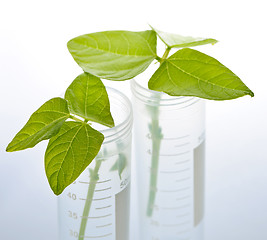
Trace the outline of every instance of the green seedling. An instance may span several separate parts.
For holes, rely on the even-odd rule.
[[[43,140],[49,140],[45,155],[45,169],[49,184],[56,195],[61,194],[66,187],[76,180],[79,175],[84,171],[96,156],[104,140],[103,134],[91,127],[89,122],[96,122],[108,127],[114,127],[114,122],[110,110],[110,104],[105,87],[101,79],[120,81],[131,79],[145,71],[153,61],[160,62],[159,66],[149,80],[148,88],[152,90],[166,93],[172,96],[191,96],[213,100],[226,100],[238,98],[247,95],[254,96],[253,92],[244,84],[238,76],[214,58],[191,48],[200,45],[217,43],[217,40],[210,38],[205,39],[188,37],[163,32],[152,28],[152,30],[139,32],[123,31],[107,31],[88,34],[77,37],[69,41],[67,46],[71,55],[84,72],[73,81],[66,91],[64,98],[54,98],[46,102],[33,114],[25,125],[8,145],[6,151],[11,152],[31,148]],[[162,135],[158,119],[158,109],[154,107],[151,111],[151,121],[150,128],[152,143],[152,164],[154,172],[158,165],[160,144]],[[125,156],[121,155],[110,171],[118,171],[119,177],[125,166]],[[162,57],[157,56],[157,35],[167,47]],[[156,195],[151,191],[146,215],[151,216]],[[89,174],[96,178],[98,170],[101,164],[101,160],[97,160],[95,169]],[[152,175],[151,180],[151,189],[155,188],[157,183],[157,175]],[[86,225],[85,219],[80,232],[79,239],[83,239],[82,235]],[[87,216],[90,206],[90,201],[84,209]],[[170,56],[170,50],[179,49]],[[93,186],[88,191],[92,196]]]

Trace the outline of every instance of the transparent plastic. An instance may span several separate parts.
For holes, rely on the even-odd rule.
[[[133,97],[134,125],[134,149],[136,169],[137,176],[133,176],[137,179],[138,218],[140,240],[203,240],[204,206],[204,181],[205,107],[204,100],[192,97],[171,97],[166,94],[148,90],[135,80],[131,80],[131,86]]]
[[[130,192],[130,169],[131,147],[132,113],[131,105],[128,99],[121,93],[111,88],[106,88],[110,99],[111,110],[115,123],[115,127],[111,128],[106,128],[97,124],[93,124],[92,126],[103,133],[105,138],[99,153],[89,166],[79,177],[75,182],[65,189],[58,199],[59,233],[59,239],[63,240],[80,239],[78,240],[91,239],[116,240],[129,240],[129,214]]]

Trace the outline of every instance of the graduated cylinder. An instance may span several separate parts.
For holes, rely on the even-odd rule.
[[[105,139],[100,151],[97,156],[83,173],[79,177],[76,181],[67,188],[60,196],[58,200],[59,232],[59,240],[69,240],[76,239],[80,240],[91,239],[116,240],[129,240],[129,217],[130,185],[130,169],[131,147],[132,111],[131,105],[128,99],[119,92],[111,88],[107,88],[110,101],[111,110],[115,123],[115,127],[103,129],[103,126],[95,124],[91,126],[105,134]]]
[[[141,86],[137,81],[132,80],[131,85],[133,96],[134,124],[134,148],[137,176],[134,177],[138,180],[137,187],[137,196],[139,207],[139,220],[140,240],[203,240],[204,206],[204,168],[205,122],[205,110],[204,101],[198,98],[188,97],[173,97],[149,90]]]

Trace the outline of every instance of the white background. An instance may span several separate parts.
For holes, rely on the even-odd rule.
[[[213,46],[203,46],[198,49],[218,59],[240,77],[255,93],[255,98],[245,97],[233,101],[217,102],[207,102],[206,215],[206,240],[254,240],[267,240],[267,132],[266,27],[267,20],[265,2],[260,0],[248,1],[241,0],[207,1],[150,1],[78,0],[74,1],[64,0],[29,1],[10,0],[0,2],[0,135],[0,240],[57,240],[56,198],[50,189],[44,173],[43,158],[46,143],[41,143],[34,149],[13,153],[5,153],[5,148],[14,135],[24,124],[32,112],[47,100],[62,93],[71,82],[81,71],[73,60],[66,47],[67,41],[79,35],[96,31],[120,29],[138,31],[149,29],[148,23],[162,30],[187,35],[217,38],[220,42]],[[127,86],[123,91],[130,95]]]

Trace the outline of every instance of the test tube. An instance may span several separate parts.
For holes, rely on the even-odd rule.
[[[131,86],[133,98],[134,126],[134,160],[136,169],[137,189],[138,217],[137,221],[139,228],[139,240],[203,240],[204,208],[204,185],[205,119],[205,107],[204,100],[193,97],[173,97],[166,94],[149,90],[141,84],[138,80],[131,80]]]
[[[127,97],[120,92],[111,88],[107,88],[110,102],[111,112],[116,126],[112,128],[106,128],[101,125],[96,124],[92,124],[93,127],[103,133],[105,138],[100,150],[98,154],[85,171],[80,175],[76,181],[66,188],[64,192],[58,197],[59,240],[71,240],[76,239],[81,240],[92,239],[115,240],[129,240],[129,215],[130,193],[130,177],[131,141],[132,119],[132,111],[131,104]]]

